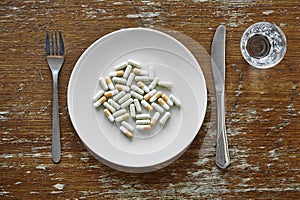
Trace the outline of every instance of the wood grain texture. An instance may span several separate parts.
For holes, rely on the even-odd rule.
[[[222,1],[202,0],[185,1],[181,0],[157,1],[147,0],[113,1],[37,0],[15,1],[1,0],[0,5],[0,131],[0,199],[162,199],[295,199],[300,197],[300,91],[299,87],[300,67],[300,42],[299,38],[300,24],[300,1],[288,0],[269,1],[265,0],[226,0]],[[129,27],[159,27],[176,30],[185,34],[201,44],[208,53],[214,32],[219,23],[227,26],[226,70],[226,119],[230,152],[232,163],[227,170],[219,170],[214,163],[214,151],[200,159],[199,150],[209,123],[210,108],[207,112],[207,116],[199,133],[190,147],[177,161],[158,171],[142,174],[132,174],[120,172],[107,167],[98,161],[84,148],[69,119],[67,105],[67,90],[69,78],[76,61],[87,47],[97,39],[113,31]],[[252,68],[243,60],[239,46],[240,39],[245,29],[252,24],[261,21],[268,21],[276,24],[285,32],[288,43],[288,50],[282,62],[274,68],[263,70]],[[53,164],[51,160],[51,124],[52,78],[45,59],[44,50],[45,31],[58,28],[64,35],[67,56],[59,78],[59,97],[62,144],[62,160],[60,164]]]

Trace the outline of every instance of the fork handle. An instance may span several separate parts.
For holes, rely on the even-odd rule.
[[[58,73],[53,73],[53,95],[52,114],[52,159],[54,163],[59,163],[61,158],[61,148],[60,133],[59,116],[58,97]]]

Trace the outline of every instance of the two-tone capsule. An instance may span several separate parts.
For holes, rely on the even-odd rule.
[[[136,125],[136,129],[142,131],[146,131],[151,130],[151,125]]]
[[[173,106],[173,103],[166,94],[162,94],[162,98],[169,106]]]
[[[113,77],[118,76],[123,76],[124,72],[123,70],[117,70],[119,71],[115,71],[109,72],[109,76]]]
[[[149,101],[152,102],[156,101],[156,100],[162,96],[162,92],[161,91],[157,91],[159,92],[155,92],[157,93],[151,97]]]
[[[93,97],[93,101],[95,102],[96,101],[102,97],[104,93],[104,90],[99,90]]]
[[[114,90],[115,88],[113,83],[110,77],[108,75],[105,79],[105,81],[107,85],[110,90]]]
[[[147,101],[143,100],[141,102],[142,106],[143,105],[147,111],[151,112],[153,109],[153,108]]]
[[[147,76],[149,74],[148,71],[140,69],[135,68],[133,71],[133,73],[135,73],[137,75]]]
[[[127,113],[124,114],[115,118],[115,122],[119,122],[123,121],[128,120],[129,116],[129,114]]]
[[[113,116],[108,109],[104,109],[103,111],[106,117],[112,122],[114,122],[114,117]]]
[[[159,112],[155,112],[155,113],[152,118],[150,122],[151,127],[152,126],[155,126],[157,123],[160,116],[160,113]]]
[[[122,91],[129,92],[130,90],[130,88],[128,86],[120,84],[116,84],[115,87],[117,90]]]
[[[144,96],[144,100],[148,101],[152,96],[154,96],[157,91],[155,90],[157,89],[154,89],[152,90],[148,93],[145,95]]]
[[[140,81],[137,82],[138,87],[142,89],[143,91],[144,89],[144,92],[148,93],[150,91],[149,87],[142,82]]]
[[[103,104],[107,99],[105,96],[103,96],[93,104],[95,108],[96,108]]]
[[[123,134],[130,139],[134,136],[133,135],[132,132],[131,132],[124,127],[125,126],[120,126],[120,129]]]
[[[104,95],[104,96],[108,98],[113,96],[119,93],[120,92],[116,89],[113,89],[115,90],[105,92]]]
[[[168,104],[161,98],[160,99],[159,97],[158,102],[165,110],[169,110],[170,108]]]

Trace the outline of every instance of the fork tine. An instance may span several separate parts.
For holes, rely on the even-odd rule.
[[[54,55],[54,42],[55,38],[53,37],[55,37],[53,33],[52,32],[50,37],[51,37],[52,48],[51,55]]]
[[[47,30],[46,37],[46,45],[45,52],[46,50],[46,55],[50,55],[50,47],[49,34]]]
[[[59,42],[60,46],[59,44],[60,48],[60,55],[64,55],[64,44],[62,36],[62,34],[59,30]]]
[[[57,31],[54,32],[55,42],[55,55],[58,55],[59,54],[58,49],[58,44],[57,35]]]

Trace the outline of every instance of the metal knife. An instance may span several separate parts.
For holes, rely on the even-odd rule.
[[[225,95],[225,47],[226,33],[226,29],[224,25],[220,25],[217,29],[214,36],[212,44],[211,55],[211,62],[215,88],[216,93],[217,115],[217,129],[216,152],[216,165],[221,168],[226,168],[230,163],[230,159],[228,149],[228,145],[226,132],[225,115],[225,105],[224,101]]]

